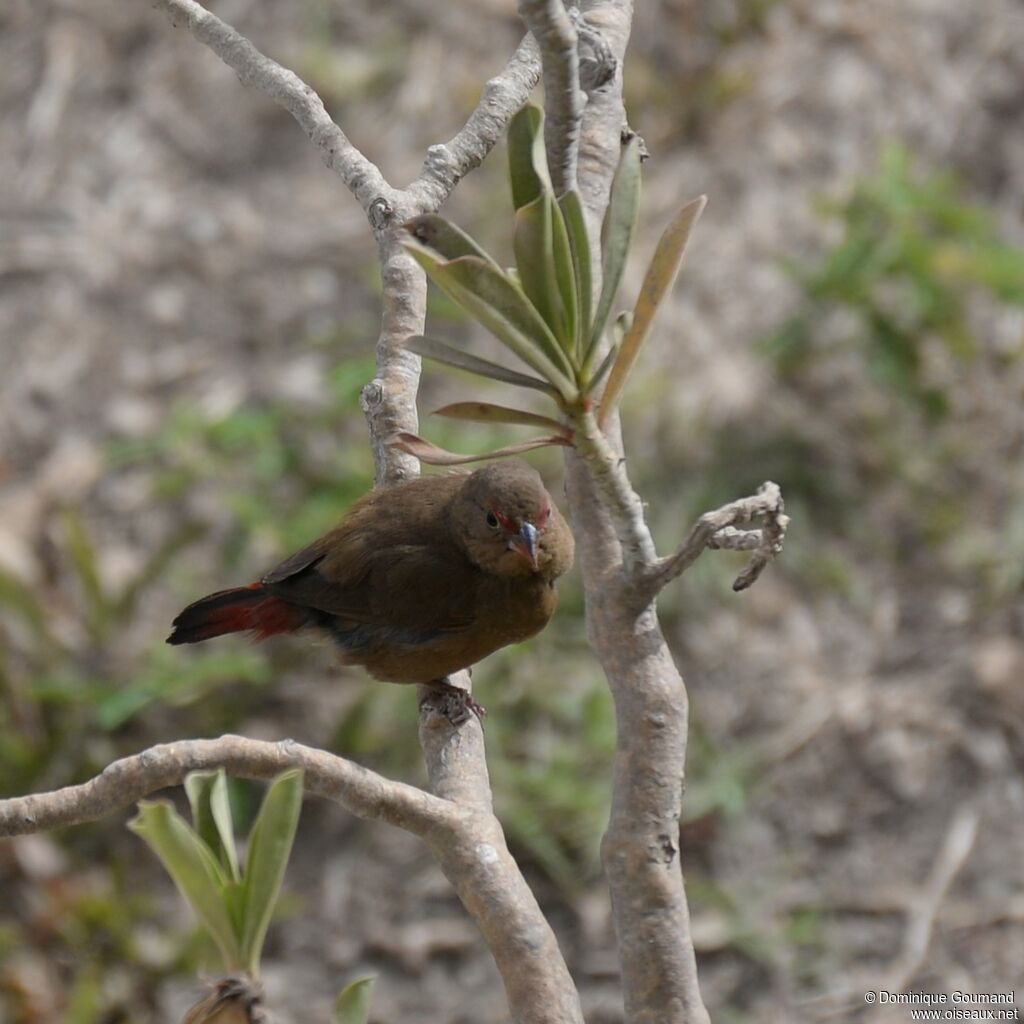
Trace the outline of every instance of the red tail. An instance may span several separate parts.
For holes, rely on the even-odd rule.
[[[301,607],[267,594],[259,582],[245,587],[224,590],[207,596],[189,605],[173,621],[173,631],[166,642],[173,645],[198,642],[222,635],[242,631],[252,631],[258,641],[273,635],[297,630],[307,622],[307,615]]]

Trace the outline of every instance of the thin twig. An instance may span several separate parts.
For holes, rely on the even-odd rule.
[[[425,212],[437,211],[461,179],[470,171],[479,166],[503,135],[512,117],[528,99],[541,74],[540,51],[533,36],[527,33],[501,73],[486,82],[480,101],[460,131],[450,141],[429,146],[423,169],[407,191],[422,202]]]
[[[342,757],[288,740],[272,743],[227,734],[217,739],[187,740],[158,745],[114,762],[88,782],[50,792],[0,800],[0,836],[13,836],[92,821],[162,789],[181,784],[190,772],[223,767],[230,775],[266,780],[289,768],[302,768],[305,774],[305,789],[309,792],[329,798],[359,817],[384,821],[420,835],[451,827],[460,815],[454,804],[409,785],[388,779]]]
[[[581,120],[584,106],[584,96],[579,84],[579,66],[577,32],[562,0],[519,0],[519,13],[540,47],[545,99],[545,144],[553,187],[556,195],[575,189],[577,184],[577,167]]]
[[[368,213],[375,199],[393,192],[376,165],[363,155],[328,114],[321,99],[314,90],[293,72],[264,55],[248,39],[193,0],[153,0],[153,6],[164,11],[175,25],[183,23],[196,38],[208,47],[237,74],[244,84],[256,87],[290,112],[319,151],[327,166],[334,170]]]
[[[640,585],[645,592],[655,594],[689,568],[706,548],[718,549],[753,550],[750,561],[734,582],[733,589],[737,591],[746,589],[754,583],[770,560],[780,552],[789,518],[784,514],[784,504],[779,486],[769,481],[761,485],[756,495],[736,500],[700,517],[679,549],[673,555],[657,560]],[[736,525],[748,523],[758,517],[764,517],[764,526],[757,530],[737,530]]]

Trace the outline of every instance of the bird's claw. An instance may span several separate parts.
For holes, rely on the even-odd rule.
[[[475,715],[483,727],[483,721],[487,714],[486,708],[472,697],[469,691],[443,679],[432,681],[426,684],[429,688],[420,703],[421,709],[429,700],[434,709],[449,721],[451,725],[458,726],[468,721],[471,714]]]

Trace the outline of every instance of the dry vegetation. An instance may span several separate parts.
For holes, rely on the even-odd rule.
[[[683,196],[711,196],[678,289],[623,409],[633,478],[664,541],[697,513],[771,478],[783,484],[794,523],[784,558],[743,598],[731,595],[732,556],[703,561],[660,602],[667,633],[690,685],[694,725],[683,848],[706,1000],[716,1021],[862,1020],[864,988],[1011,990],[1024,964],[1024,698],[1023,241],[1024,18],[1014,1],[677,0],[640,6],[625,84],[633,125],[647,139],[646,240]],[[254,650],[231,640],[191,656],[163,647],[168,620],[187,598],[246,579],[325,526],[370,482],[371,465],[356,397],[369,372],[376,321],[373,247],[360,213],[289,119],[141,2],[15,0],[0,12],[0,784],[3,795],[78,780],[117,755],[166,738],[233,731],[329,746],[406,778],[418,772],[413,693],[338,672],[329,654],[290,640]],[[375,1020],[452,1024],[504,1019],[497,972],[439,872],[411,837],[308,803],[289,879],[285,918],[270,934],[266,972],[271,1004],[297,1019],[320,1019],[346,975],[376,970]],[[199,954],[169,884],[120,821],[0,844],[0,1022],[172,1020],[193,999]],[[538,641],[495,657],[477,671],[502,818],[562,939],[592,1024],[621,1021],[605,892],[595,880],[614,740],[608,698],[585,647],[579,597],[569,587],[557,622]],[[318,88],[355,141],[398,182],[412,178],[425,145],[452,133],[520,36],[509,4],[222,0],[216,10]],[[507,246],[508,210],[500,158],[461,186],[449,211],[495,251]],[[435,408],[456,386],[428,372],[420,408]],[[468,330],[440,300],[432,310],[436,333]],[[453,428],[427,423],[424,431],[444,443]],[[557,485],[558,458],[536,459]]]

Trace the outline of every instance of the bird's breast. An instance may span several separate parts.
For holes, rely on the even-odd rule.
[[[344,662],[362,665],[377,678],[394,682],[423,682],[446,676],[471,666],[503,647],[526,640],[542,630],[554,612],[557,598],[554,586],[539,577],[505,578],[486,575],[478,584],[474,597],[473,622],[465,628],[413,635],[390,627],[352,627],[336,621],[330,629],[342,652]]]
[[[494,648],[521,641],[533,636],[544,628],[554,613],[557,597],[554,587],[547,581],[538,576],[531,575],[527,577],[504,578],[496,577],[487,580],[481,588],[478,597],[477,615],[482,625],[497,638],[502,640]]]

